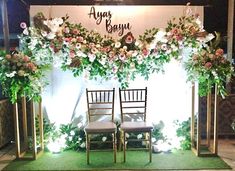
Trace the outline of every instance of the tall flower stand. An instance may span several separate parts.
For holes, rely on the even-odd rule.
[[[198,93],[196,92],[198,89],[198,85],[194,84],[193,82],[192,89],[192,106],[191,127],[191,133],[192,151],[198,156],[217,156],[218,150],[218,104],[217,89],[217,85],[215,85],[214,100],[214,112],[212,112],[212,96],[211,92],[207,94],[207,112],[206,125],[205,129],[206,135],[202,136],[202,130],[203,132],[202,125],[202,114],[199,110],[199,98],[196,99],[196,95],[198,98]],[[211,134],[211,133],[213,129],[213,134]],[[212,123],[212,119],[213,117],[213,121]]]
[[[14,116],[14,127],[15,133],[16,153],[16,158],[19,159],[27,159],[36,160],[42,153],[44,149],[43,138],[43,122],[42,105],[41,100],[38,104],[38,110],[39,130],[39,142],[40,144],[38,148],[37,145],[37,140],[35,120],[35,104],[31,99],[30,104],[30,116],[28,112],[27,114],[27,109],[26,98],[22,96],[22,104],[21,108],[22,114],[22,131],[20,131],[19,114],[20,107],[17,102],[13,104]],[[31,123],[30,127],[31,133],[30,135],[28,131],[28,125],[27,118],[31,116]],[[29,140],[29,134],[32,138],[31,147],[30,149]],[[23,142],[21,139],[23,136]],[[23,134],[23,135],[20,134],[24,133]]]

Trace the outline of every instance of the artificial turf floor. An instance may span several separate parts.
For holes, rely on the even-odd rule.
[[[32,161],[15,160],[8,165],[4,170],[105,170],[103,169],[110,170],[122,169],[129,170],[162,170],[166,169],[179,170],[191,169],[189,170],[202,169],[231,169],[225,162],[218,157],[198,157],[194,155],[192,151],[176,151],[172,153],[158,154],[153,154],[153,159],[152,163],[149,163],[149,156],[147,152],[135,151],[128,151],[127,154],[126,163],[123,163],[123,153],[118,151],[117,156],[117,164],[113,163],[113,152],[90,152],[90,163],[88,166],[86,163],[86,152],[66,151],[58,154],[54,154],[46,152],[36,160]]]

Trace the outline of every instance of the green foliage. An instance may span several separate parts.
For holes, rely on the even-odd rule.
[[[174,123],[177,127],[176,131],[176,135],[181,138],[183,139],[180,142],[180,146],[183,150],[187,150],[191,149],[191,142],[190,127],[191,119],[189,118],[188,120],[181,122],[178,120],[174,121]]]
[[[165,135],[164,136],[162,131],[165,125],[164,125],[163,121],[159,121],[159,123],[155,124],[153,124],[152,138],[154,139],[153,143],[155,143],[160,140],[166,141],[167,139]]]
[[[83,129],[84,128],[79,128],[72,125],[72,123],[68,123],[70,124],[61,124],[59,130],[59,131],[61,135],[65,135],[65,137],[66,143],[65,141],[66,146],[65,146],[64,150],[77,150],[86,148],[83,146],[85,142],[85,133]]]

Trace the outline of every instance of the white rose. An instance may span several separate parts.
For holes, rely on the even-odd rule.
[[[90,62],[94,62],[95,58],[96,60],[96,55],[92,54],[88,54],[88,57]]]
[[[25,35],[29,35],[29,32],[27,28],[23,30],[23,34]]]
[[[105,142],[107,139],[107,137],[102,137],[102,141]]]
[[[115,44],[115,48],[120,48],[121,44],[120,42],[116,42]]]
[[[80,145],[81,148],[85,148],[86,146],[84,142]]]
[[[76,134],[74,133],[76,132],[72,131],[71,130],[70,135],[74,136]]]
[[[140,139],[144,136],[142,134],[138,134],[137,137],[137,139]]]
[[[50,32],[46,37],[51,40],[55,38],[56,36],[54,33]]]

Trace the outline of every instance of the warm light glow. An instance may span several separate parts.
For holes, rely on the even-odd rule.
[[[66,143],[66,137],[68,136],[64,135],[59,136],[58,138],[54,139],[53,140],[51,136],[51,139],[50,139],[48,144],[47,147],[48,148],[50,152],[54,153],[58,153],[62,151],[63,149],[64,147],[65,149]],[[55,138],[54,136],[53,138]]]

